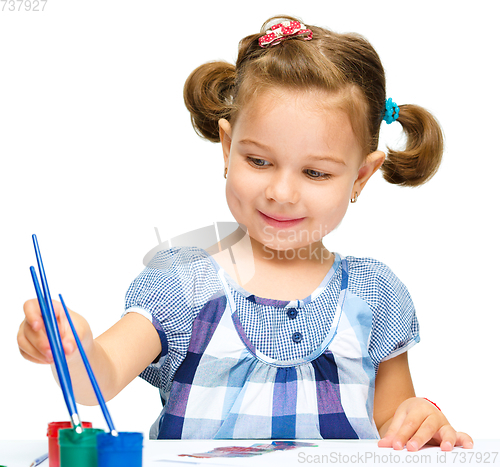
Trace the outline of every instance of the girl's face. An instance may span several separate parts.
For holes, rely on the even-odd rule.
[[[335,106],[335,95],[317,91],[305,92],[273,89],[256,97],[241,110],[234,125],[225,120],[220,120],[220,132],[227,172],[226,195],[229,207],[236,221],[246,226],[250,237],[268,248],[275,250],[299,249],[318,242],[327,234],[338,226],[345,214],[351,198],[360,193],[367,180],[381,165],[385,157],[384,153],[378,151],[364,158],[360,146],[355,137],[348,116]]]

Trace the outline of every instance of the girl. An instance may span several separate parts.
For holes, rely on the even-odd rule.
[[[323,28],[308,26],[293,18],[273,18],[265,23],[260,33],[246,37],[240,43],[236,66],[219,61],[199,66],[186,81],[184,97],[197,133],[222,145],[228,206],[241,227],[212,248],[176,247],[159,252],[131,285],[126,296],[126,312],[120,321],[95,340],[84,317],[71,313],[106,398],[111,399],[138,375],[160,388],[164,407],[149,435],[153,438],[380,438],[379,446],[418,451],[425,443],[439,444],[444,451],[457,446],[472,448],[471,437],[455,431],[434,403],[415,396],[407,360],[407,350],[420,340],[418,324],[409,292],[387,266],[373,259],[348,257],[326,250],[321,239],[339,225],[349,205],[357,200],[368,180],[381,167],[388,182],[416,187],[430,179],[439,166],[443,144],[440,126],[426,110],[412,105],[398,106],[386,97],[384,71],[377,54],[365,39],[355,34],[337,34]],[[25,317],[17,337],[21,352],[28,360],[40,363],[53,363],[36,300],[25,303]],[[78,402],[95,405],[94,396],[58,303],[55,306]],[[382,120],[400,122],[407,137],[405,150],[378,152],[378,136]]]

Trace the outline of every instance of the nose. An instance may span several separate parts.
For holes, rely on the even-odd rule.
[[[267,185],[265,192],[266,198],[269,200],[273,200],[280,204],[290,203],[294,204],[298,202],[300,198],[300,192],[297,181],[294,181],[290,174],[285,174],[287,173],[276,171],[271,177]]]

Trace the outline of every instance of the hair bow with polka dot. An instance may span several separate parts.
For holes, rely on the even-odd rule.
[[[265,48],[271,46],[275,46],[285,38],[298,35],[303,36],[304,40],[312,40],[312,31],[306,28],[306,26],[298,21],[286,21],[284,22],[273,25],[270,30],[267,30],[265,35],[261,36],[259,39],[259,43],[260,47]]]

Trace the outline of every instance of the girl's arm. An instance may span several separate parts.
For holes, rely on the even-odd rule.
[[[105,399],[107,401],[113,398],[147,367],[161,353],[161,343],[157,332],[150,321],[138,313],[128,313],[110,328],[91,342],[89,350],[85,349],[95,375]],[[78,350],[77,350],[67,359],[70,370],[77,402],[86,405],[94,405],[98,404]],[[55,367],[53,366],[53,372],[55,375]]]
[[[408,451],[416,451],[427,443],[440,445],[442,450],[450,450],[455,446],[462,446],[466,448],[472,448],[473,444],[471,437],[465,433],[457,432],[453,429],[444,415],[430,402],[422,398],[416,398],[407,360],[407,352],[380,364],[375,383],[374,412],[374,420],[382,438],[379,442],[379,447],[392,447],[399,450],[406,446]]]
[[[128,313],[114,325],[94,340],[88,322],[81,316],[69,310],[74,324],[105,399],[110,400],[116,395],[148,366],[161,353],[161,343],[157,332],[149,320],[136,313]],[[53,363],[48,341],[37,301],[32,299],[24,304],[25,317],[18,334],[18,342],[21,353],[26,359],[38,363]],[[82,361],[60,303],[53,301],[72,381],[76,402],[86,405],[97,405],[97,400]],[[53,373],[56,374],[53,366]]]

